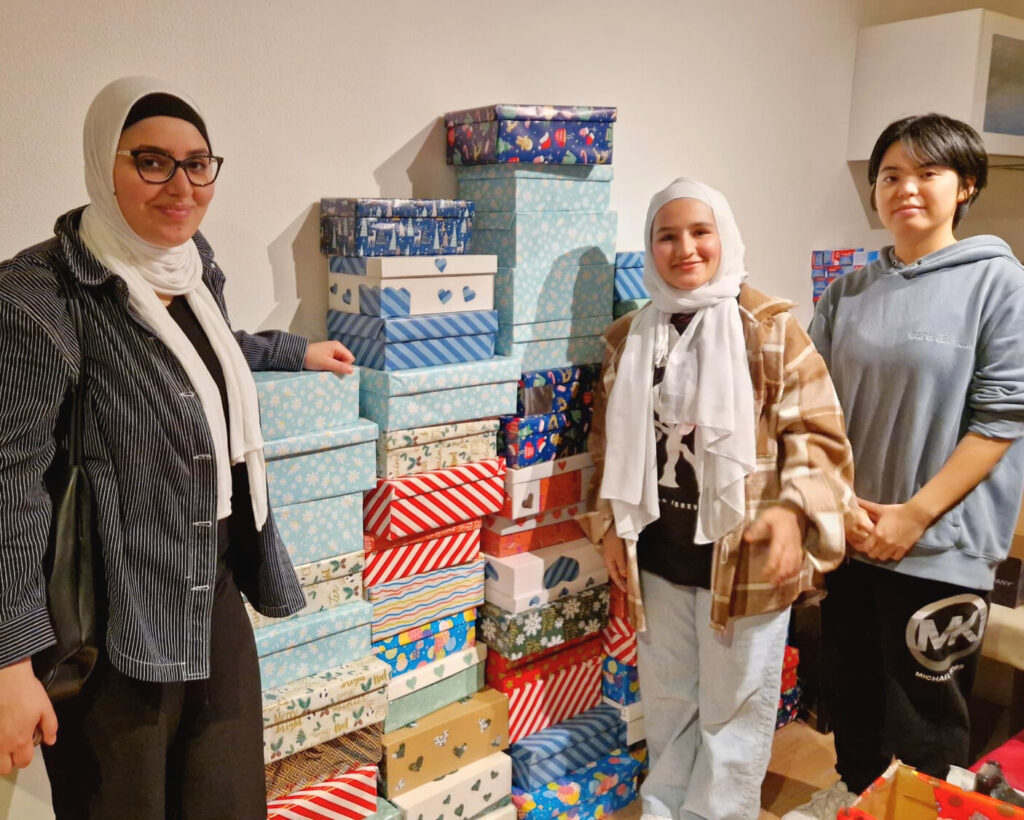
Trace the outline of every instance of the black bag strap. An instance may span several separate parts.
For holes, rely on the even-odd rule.
[[[84,372],[84,358],[81,354],[81,347],[83,336],[83,327],[80,304],[76,294],[72,294],[70,285],[65,287],[68,303],[68,310],[80,351],[80,360],[77,384],[72,389],[72,408],[67,446],[69,466],[83,466],[84,460],[84,446],[83,441],[85,425]]]

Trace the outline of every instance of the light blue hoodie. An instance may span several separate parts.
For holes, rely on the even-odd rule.
[[[1016,441],[992,471],[974,490],[933,524],[901,561],[880,564],[897,572],[982,589],[992,589],[995,566],[1007,555],[1024,488],[1024,269],[1004,241],[991,235],[967,238],[903,267],[887,247],[875,263],[833,281],[819,300],[809,333],[827,363],[842,405],[855,460],[855,487],[858,497],[881,503],[904,503],[938,472],[966,433]]]

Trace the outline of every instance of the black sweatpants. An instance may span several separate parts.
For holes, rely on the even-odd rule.
[[[929,775],[945,778],[950,765],[968,766],[969,729],[968,700],[974,681],[988,610],[989,592],[909,576],[853,559],[826,577],[828,593],[821,606],[823,651],[822,664],[827,673],[825,693],[835,736],[838,771],[850,790],[859,793],[884,771],[893,756]]]
[[[103,655],[80,698],[57,706],[58,736],[56,746],[43,748],[57,820],[104,819],[160,820],[167,818],[226,820],[266,820],[266,798],[262,745],[262,725],[259,668],[252,630],[231,574],[227,572],[218,576],[212,616],[211,675],[207,680],[171,684],[141,682],[119,673]]]

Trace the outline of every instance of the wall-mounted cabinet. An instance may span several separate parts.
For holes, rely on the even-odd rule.
[[[980,9],[976,9],[863,28],[859,33],[853,89],[847,159],[867,160],[877,136],[888,123],[905,115],[938,112],[966,121],[980,132],[991,155],[1017,158],[1024,157],[1024,20]]]

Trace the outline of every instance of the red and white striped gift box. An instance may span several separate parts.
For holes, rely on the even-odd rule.
[[[404,538],[484,516],[500,509],[503,502],[505,465],[504,458],[496,458],[420,474],[389,479],[378,479],[377,487],[366,494],[364,501],[364,527],[366,532],[392,540]]]
[[[610,615],[607,627],[602,631],[603,647],[604,653],[626,664],[633,666],[637,665],[637,644],[636,633],[627,620],[618,616]]]
[[[470,562],[479,557],[481,545],[480,519],[431,533],[425,537],[418,535],[399,543],[385,542],[391,548],[366,552],[363,579],[364,588]],[[374,536],[366,536],[364,540],[380,541]]]
[[[365,766],[350,771],[345,774],[275,800],[268,802],[268,820],[343,820],[372,817],[377,811],[376,795],[378,774],[378,766]]]

